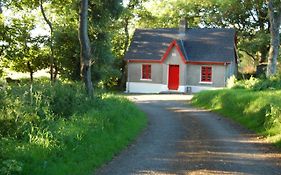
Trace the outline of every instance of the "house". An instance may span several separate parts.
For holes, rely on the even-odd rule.
[[[186,91],[197,92],[207,89],[226,87],[226,80],[237,73],[237,65],[236,38],[236,33],[234,29],[218,28],[187,28],[186,22],[181,21],[179,29],[170,28],[160,29],[136,29],[132,42],[125,56],[127,63],[127,78],[126,91],[129,93],[147,93],[176,92],[188,92]]]

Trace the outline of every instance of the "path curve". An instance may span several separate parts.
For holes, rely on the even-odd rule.
[[[281,153],[270,145],[265,143],[254,134],[227,119],[221,117],[205,110],[197,109],[186,103],[192,96],[184,95],[132,95],[128,97],[134,101],[148,116],[149,120],[149,124],[146,130],[133,145],[123,152],[107,165],[96,172],[99,175],[133,175],[156,174],[253,174],[257,175],[274,174],[281,174]]]

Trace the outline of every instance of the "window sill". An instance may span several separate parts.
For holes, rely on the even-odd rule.
[[[200,81],[199,83],[202,84],[213,84],[213,82]]]
[[[152,81],[152,79],[139,79],[142,81]]]

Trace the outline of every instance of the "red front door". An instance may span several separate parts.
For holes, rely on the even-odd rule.
[[[171,90],[177,90],[179,86],[179,65],[169,65],[168,83],[168,89]]]

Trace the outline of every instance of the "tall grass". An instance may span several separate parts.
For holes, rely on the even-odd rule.
[[[145,115],[136,108],[133,104],[123,97],[109,94],[97,94],[94,99],[88,98],[82,85],[75,83],[59,83],[52,85],[45,83],[35,83],[32,87],[28,85],[9,86],[1,90],[0,97],[0,174],[68,174],[90,174],[98,167],[110,159],[133,140],[140,131],[145,127],[146,121]]]
[[[228,89],[230,90],[206,91],[202,92],[195,95],[192,101],[193,104],[197,106],[212,110],[223,115],[231,118],[252,130],[267,137],[269,141],[275,143],[281,148],[281,100],[280,98],[281,94],[281,90],[267,91],[256,91],[244,89]]]

